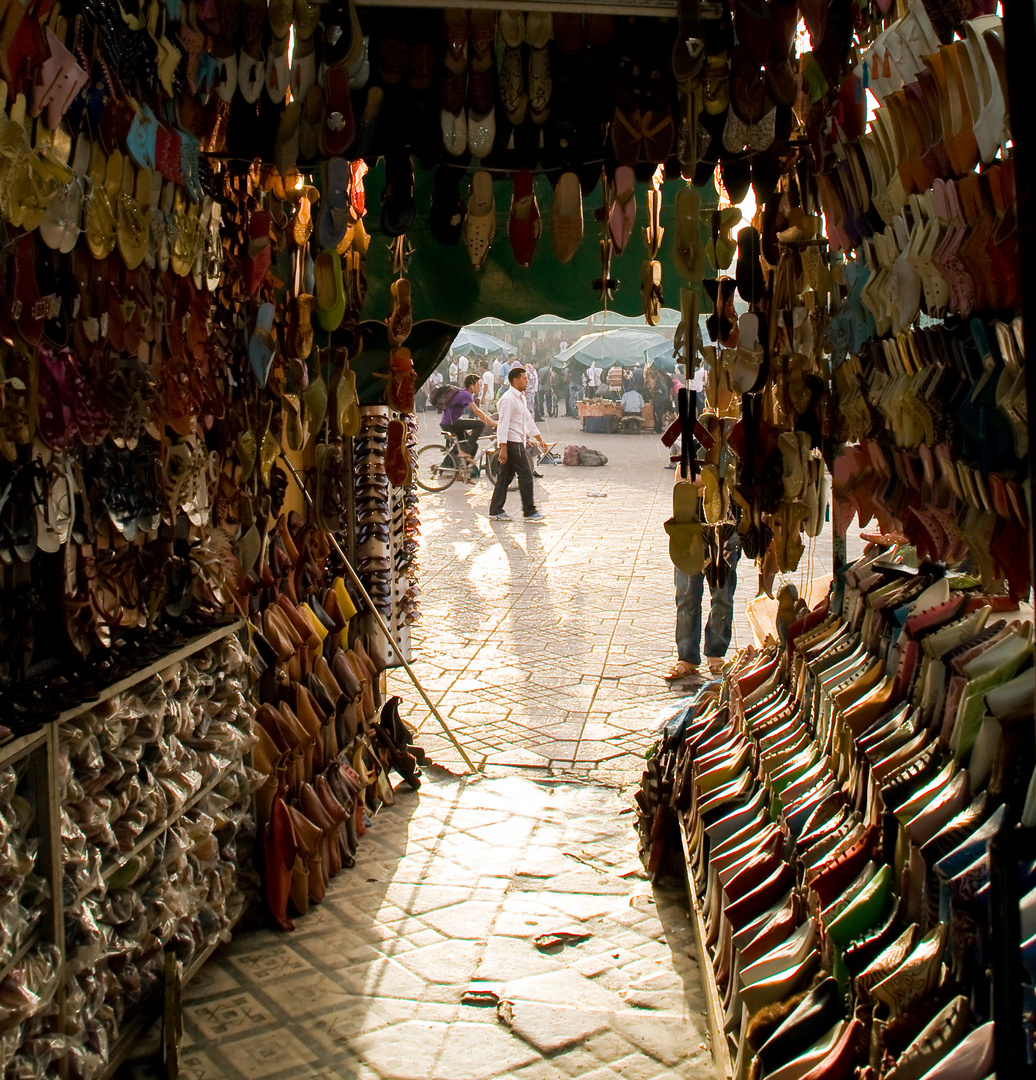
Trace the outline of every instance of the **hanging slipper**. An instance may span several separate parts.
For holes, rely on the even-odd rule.
[[[391,350],[389,357],[390,372],[386,395],[386,402],[393,411],[411,414],[414,410],[414,397],[416,376],[410,351],[404,347],[398,347]]]
[[[458,242],[464,230],[464,221],[467,209],[459,193],[460,171],[446,166],[442,166],[436,170],[429,221],[429,228],[433,236],[440,244],[451,246]]]
[[[658,325],[660,318],[660,312],[663,301],[661,286],[662,269],[660,263],[656,260],[644,262],[642,270],[641,292],[643,308],[647,324],[653,326]]]
[[[325,102],[324,107],[324,121],[320,136],[320,144],[324,154],[330,159],[344,154],[353,141],[356,131],[356,124],[351,101],[348,70],[342,63],[327,69],[324,75]]]
[[[463,225],[464,240],[474,270],[481,270],[484,265],[495,235],[495,206],[492,177],[485,170],[480,170],[473,175],[471,182],[471,189],[466,216]]]
[[[403,344],[409,336],[412,326],[411,288],[409,282],[404,278],[400,278],[392,283],[391,288],[393,307],[391,314],[386,321],[390,343],[395,346]]]
[[[318,321],[323,329],[330,332],[338,328],[345,314],[345,298],[342,262],[337,250],[323,251],[314,261],[315,293],[318,312]]]
[[[602,304],[614,298],[614,293],[620,284],[612,275],[612,243],[611,238],[600,240],[602,275],[592,283],[592,288],[599,293]]]
[[[350,369],[348,353],[342,348],[339,352],[343,357],[341,370],[335,388],[335,425],[339,435],[343,437],[352,437],[360,432],[360,417],[356,384],[356,374]]]
[[[259,307],[253,332],[248,343],[249,360],[252,371],[261,387],[265,387],[276,355],[276,338],[273,331],[275,312],[273,304],[265,303]]]
[[[552,85],[549,51],[545,48],[532,48],[529,61],[529,112],[534,123],[541,126],[549,119],[550,113],[549,105],[552,91]]]
[[[691,282],[700,281],[704,273],[704,247],[701,243],[699,226],[701,215],[700,196],[693,186],[689,184],[679,190],[676,197],[676,238],[673,253],[673,263],[682,276]]]
[[[397,487],[403,487],[411,482],[411,464],[409,454],[406,447],[407,429],[406,425],[402,420],[394,419],[389,422],[387,430],[387,443],[385,459],[386,474],[390,482]]]
[[[282,406],[282,443],[285,448],[294,452],[302,452],[310,438],[310,430],[307,415],[298,394],[290,393],[284,393],[281,398]]]
[[[467,89],[467,74],[448,73],[443,79],[440,95],[441,112],[440,116],[443,144],[448,154],[458,158],[466,152],[468,145],[468,126],[466,93]]]
[[[633,166],[641,160],[643,144],[643,124],[640,109],[622,109],[616,104],[610,129],[612,147],[617,161],[623,166]]]
[[[313,437],[318,437],[324,425],[328,409],[328,389],[323,377],[318,371],[316,377],[311,379],[303,394],[303,399],[308,419],[309,427]]]
[[[249,297],[256,295],[272,263],[271,236],[271,215],[265,211],[255,211],[249,215],[249,239],[245,259],[245,282]],[[186,215],[182,215],[178,223],[181,238],[187,227]],[[177,213],[174,201],[174,216]],[[176,253],[174,249],[174,271]],[[178,239],[177,247],[181,246]]]
[[[649,221],[649,225],[642,230],[652,259],[656,258],[661,246],[664,230],[660,223],[662,199],[662,193],[654,179],[647,192],[647,201]]]
[[[442,13],[447,47],[444,62],[448,70],[455,74],[462,75],[466,74],[468,63],[468,17],[464,9],[447,9]]]
[[[673,485],[673,516],[663,524],[669,539],[669,556],[675,567],[691,577],[704,571],[705,551],[701,524],[698,514],[698,486],[689,480],[682,480]]]
[[[470,58],[470,67],[473,73],[485,72],[493,65],[494,59],[493,47],[496,35],[497,12],[486,9],[473,9],[468,17],[468,35]]]
[[[514,173],[513,190],[509,219],[508,232],[513,254],[518,265],[524,268],[530,265],[541,234],[542,226],[540,213],[533,186],[533,175],[525,170]]]
[[[766,283],[761,264],[761,243],[759,233],[754,227],[748,226],[737,233],[737,252],[736,279],[738,292],[742,299],[751,305],[757,305],[766,293]]]
[[[636,222],[635,176],[632,168],[626,165],[620,165],[615,171],[613,186],[614,196],[608,210],[608,227],[615,253],[621,256],[631,236]]]
[[[730,232],[741,221],[741,212],[739,207],[731,206],[721,210],[705,211],[703,217],[710,231],[710,237],[705,248],[709,261],[715,269],[722,270],[729,267],[737,250],[737,246]]]
[[[669,157],[673,148],[676,133],[668,97],[664,97],[659,105],[654,108],[646,109],[642,112],[641,121],[642,156],[645,161],[656,164],[663,164]]]
[[[582,194],[577,174],[573,172],[565,172],[560,178],[556,189],[552,211],[551,239],[555,254],[561,264],[565,264],[573,258],[582,239],[584,228]]]

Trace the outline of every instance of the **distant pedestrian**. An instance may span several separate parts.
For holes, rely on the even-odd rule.
[[[498,459],[500,467],[489,510],[490,519],[496,521],[512,520],[504,509],[509,483],[517,474],[524,517],[526,521],[540,522],[545,518],[535,507],[533,472],[526,450],[527,443],[531,440],[544,445],[534,419],[526,404],[525,395],[528,383],[528,376],[523,368],[519,367],[509,371],[508,378],[510,386],[500,399],[498,411]]]
[[[588,398],[593,398],[597,396],[601,385],[601,379],[602,371],[597,365],[595,360],[592,360],[590,365],[587,370],[585,378]]]
[[[552,369],[551,375],[552,391],[552,403],[551,416],[556,418],[559,414],[559,410],[563,403],[566,415],[571,415],[568,406],[568,382],[564,367],[557,367]]]
[[[566,415],[574,417],[578,415],[577,403],[582,397],[585,373],[579,364],[574,360],[569,360],[569,393],[568,410]]]
[[[526,400],[530,411],[536,420],[541,420],[543,416],[537,415],[536,397],[539,386],[539,378],[538,373],[534,365],[531,362],[524,365],[527,377]]]

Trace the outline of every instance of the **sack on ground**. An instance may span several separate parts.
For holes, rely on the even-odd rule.
[[[606,465],[608,457],[599,451],[584,446],[568,445],[563,452],[562,461],[563,465],[593,467]]]
[[[581,446],[579,449],[579,464],[582,466],[602,466],[606,464],[608,460],[607,456],[597,450]]]

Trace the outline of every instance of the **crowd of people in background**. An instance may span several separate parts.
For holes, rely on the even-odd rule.
[[[421,409],[432,409],[430,395],[443,384],[470,388],[469,377],[477,376],[479,383],[476,403],[489,412],[509,387],[508,374],[513,368],[522,367],[528,375],[525,394],[529,410],[536,421],[561,416],[576,417],[578,400],[602,397],[622,402],[627,412],[638,412],[646,402],[652,406],[655,433],[662,433],[664,416],[672,411],[675,398],[682,385],[677,376],[646,366],[627,368],[615,365],[605,371],[594,361],[587,368],[573,360],[560,368],[548,363],[537,366],[533,363],[509,356],[498,360],[473,358],[462,355],[448,358],[434,371],[419,393],[417,405]]]

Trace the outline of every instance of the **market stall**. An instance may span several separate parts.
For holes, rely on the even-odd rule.
[[[640,793],[646,861],[686,876],[709,985],[716,1060],[740,1076],[922,1075],[932,1062],[1015,1078],[1032,1061],[1034,781],[1031,591],[1032,534],[1024,332],[1036,287],[1023,279],[1031,151],[1006,106],[1036,37],[1025,15],[974,4],[663,3],[649,7],[574,3],[509,10],[312,3],[13,2],[0,13],[0,212],[4,282],[0,308],[0,812],[10,892],[0,957],[0,1065],[12,1076],[110,1076],[137,1034],[249,911],[288,932],[346,868],[396,774],[417,787],[419,752],[380,676],[410,659],[409,627],[421,612],[414,389],[446,356],[459,326],[482,318],[587,317],[603,308],[658,325],[664,302],[681,310],[674,344],[643,330],[593,333],[557,357],[585,367],[592,356],[642,367],[659,347],[677,358],[680,464],[668,534],[673,564],[691,574],[724,575],[722,530],[735,524],[764,591],[775,596],[821,529],[871,526],[875,541],[860,560],[835,566],[828,597],[810,613],[786,609],[772,639],[672,718]],[[741,220],[749,189],[758,212]]]

